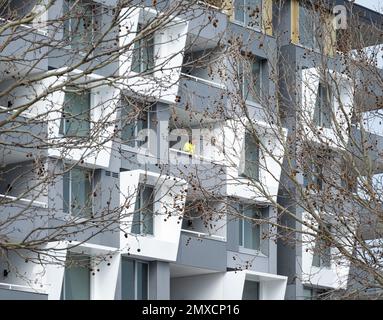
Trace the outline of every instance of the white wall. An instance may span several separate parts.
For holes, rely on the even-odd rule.
[[[120,56],[120,73],[125,79],[122,84],[127,89],[132,90],[137,93],[154,97],[159,100],[169,103],[174,103],[178,90],[178,85],[177,81],[180,75],[183,58],[182,52],[185,46],[188,23],[177,18],[173,17],[172,22],[167,24],[161,31],[155,34],[154,43],[155,65],[160,68],[152,75],[144,77],[138,76],[135,72],[131,71],[132,59],[132,46]],[[154,10],[149,8],[132,10],[131,7],[121,10],[121,14],[124,18],[121,23],[120,40],[120,46],[123,47],[133,43],[136,34],[138,23],[144,24],[159,13]],[[153,76],[159,81],[153,80]]]
[[[137,256],[170,261],[175,261],[177,256],[183,213],[186,197],[187,184],[184,180],[141,170],[134,170],[120,173],[120,205],[125,207],[121,214],[121,230],[120,244],[122,253],[129,253]],[[154,186],[154,210],[155,212],[153,225],[154,235],[134,235],[130,234],[132,225],[134,208],[137,194],[137,190],[139,183],[144,183],[148,185]],[[128,235],[127,239],[124,234]]]
[[[280,131],[279,129],[271,127],[267,124],[256,120],[253,125],[261,142],[260,149],[260,164],[259,183],[252,181],[248,184],[249,180],[245,178],[240,177],[239,174],[244,165],[245,158],[244,153],[245,149],[244,144],[246,119],[240,120],[228,120],[224,129],[225,149],[225,163],[227,166],[227,180],[226,189],[227,195],[239,197],[245,199],[251,199],[256,201],[270,203],[269,197],[275,201],[277,197],[284,152],[282,145],[286,138],[287,132],[284,130]]]
[[[171,278],[171,299],[210,300],[241,300],[242,298],[245,280],[260,282],[260,300],[284,300],[287,281],[287,277],[245,270],[243,271],[234,271],[214,273],[176,278]]]
[[[350,265],[348,261],[340,255],[338,250],[332,246],[331,251],[331,263],[330,267],[317,267],[312,265],[313,261],[313,252],[316,240],[313,236],[306,234],[302,234],[302,263],[301,267],[302,273],[302,282],[310,285],[327,287],[337,289],[341,288],[345,289],[346,288]],[[308,217],[307,212],[304,216],[304,220],[311,224],[313,222]],[[303,232],[313,232],[303,225]],[[342,239],[338,237],[334,233],[334,237],[341,243]],[[353,247],[349,247],[348,250],[351,251]],[[315,222],[313,226],[318,226]],[[352,228],[351,224],[347,227]]]
[[[342,147],[341,136],[346,145],[348,141],[348,124],[347,120],[349,120],[354,97],[354,88],[351,79],[344,75],[332,70],[328,70],[328,74],[326,81],[330,86],[334,93],[333,114],[330,119],[336,118],[336,122],[332,122],[331,128],[323,128],[320,135],[317,134],[317,129],[313,122],[317,95],[321,76],[322,75],[318,68],[308,68],[303,70],[302,69],[301,88],[302,99],[301,106],[301,121],[308,138],[316,142],[321,143],[325,142],[334,148]]]

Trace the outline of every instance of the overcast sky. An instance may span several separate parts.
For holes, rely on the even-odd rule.
[[[378,11],[383,12],[383,0],[355,0],[356,3],[371,9]]]

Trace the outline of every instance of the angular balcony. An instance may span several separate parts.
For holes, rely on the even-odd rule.
[[[222,186],[223,181],[222,176],[224,172],[223,155],[223,133],[222,122],[209,116],[207,113],[203,113],[185,110],[175,106],[171,111],[171,116],[169,120],[169,136],[168,140],[169,146],[169,170],[171,174],[186,180],[190,185],[197,185],[203,188],[212,190]],[[190,190],[191,193],[198,192],[199,187]]]
[[[204,41],[197,39],[186,45],[181,72],[178,94],[177,107],[194,112],[204,112],[212,115],[214,114],[216,118],[220,118],[223,108],[226,104],[226,97],[224,93],[226,88],[223,74],[225,66],[221,50],[217,48],[215,43],[210,41]]]
[[[12,239],[23,239],[27,241],[44,237],[44,232],[38,231],[38,227],[46,226],[48,222],[48,213],[47,204],[48,200],[41,182],[41,178],[34,172],[39,168],[31,161],[26,161],[19,163],[12,163],[1,168],[0,175],[0,205],[2,213],[0,220],[1,230],[1,234]],[[24,239],[28,234],[28,238]]]
[[[51,40],[47,35],[47,31],[43,20],[48,16],[44,6],[39,4],[38,1],[25,1],[11,0],[2,2],[0,10],[0,23],[2,27],[2,31],[0,37],[0,46],[2,49],[0,53],[1,60],[0,71],[3,74],[19,76],[44,71],[48,69],[48,56],[47,58],[48,49],[51,45]],[[16,23],[30,14],[36,14],[35,18],[30,22],[22,24]],[[39,44],[37,49],[36,44]]]
[[[29,287],[21,285],[12,284],[4,283],[0,283],[0,300],[47,300],[48,298],[48,294],[43,291],[37,291],[33,290]]]
[[[186,276],[171,278],[171,299],[188,300],[202,300],[206,299],[221,300],[283,300],[285,295],[287,281],[287,277],[266,273],[247,271],[239,271],[217,272],[203,273],[204,270],[199,269],[195,274],[190,274]]]
[[[130,254],[139,257],[150,257],[156,259],[171,261],[175,261],[177,256],[181,227],[181,223],[186,195],[187,186],[186,181],[172,176],[160,174],[142,170],[135,170],[131,171],[121,172],[120,179],[120,204],[124,209],[121,214],[121,226],[120,245],[122,254]]]

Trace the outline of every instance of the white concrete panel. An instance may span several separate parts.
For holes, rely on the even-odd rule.
[[[352,80],[345,75],[332,70],[327,70],[326,83],[329,84],[334,96],[332,108],[333,111],[331,117],[332,121],[331,128],[320,127],[321,132],[318,136],[318,129],[313,122],[315,108],[320,80],[322,76],[318,68],[307,68],[302,71],[301,85],[302,95],[301,112],[300,114],[303,127],[308,138],[317,143],[328,143],[330,147],[337,149],[347,145],[348,139],[348,120],[350,119],[354,96],[354,88],[352,84]]]
[[[155,10],[148,8],[131,10],[131,8],[123,9],[121,15],[123,17],[120,38],[120,46],[125,46],[129,49],[120,58],[120,73],[124,79],[122,85],[128,89],[140,94],[153,97],[160,101],[167,103],[174,103],[178,90],[178,80],[180,75],[183,57],[182,53],[186,43],[186,39],[188,22],[182,21],[176,17],[172,17],[169,22],[164,24],[164,28],[155,34],[154,41],[155,68],[153,74],[143,77],[135,72],[131,71],[133,46],[130,45],[136,36],[137,28],[139,23],[144,24],[159,14]]]
[[[245,160],[244,151],[245,125],[247,122],[245,118],[240,121],[236,120],[230,120],[226,122],[226,126],[224,130],[225,144],[226,179],[226,192],[228,196],[234,196],[245,199],[249,199],[264,203],[271,203],[271,200],[276,201],[278,191],[284,152],[283,148],[283,144],[287,136],[287,130],[275,128],[261,121],[254,121],[253,128],[255,129],[260,141],[260,160],[259,183],[253,180],[251,181],[243,177],[240,177],[240,173],[243,169]]]
[[[187,185],[186,181],[178,178],[167,176],[141,170],[135,170],[133,171],[121,172],[120,179],[120,203],[124,208],[121,214],[121,233],[120,242],[122,253],[129,253],[137,256],[170,261],[175,261],[177,256],[181,227],[186,195]],[[154,187],[154,208],[153,235],[138,235],[130,234],[133,219],[133,215],[137,193],[137,189],[139,182]],[[127,239],[124,235],[128,235]]]

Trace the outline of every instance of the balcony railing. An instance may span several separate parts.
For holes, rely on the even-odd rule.
[[[193,154],[186,152],[185,151],[173,148],[169,148],[170,155],[171,154],[176,154],[177,156],[177,158],[181,158],[181,163],[182,161],[182,157],[185,161],[182,162],[190,162],[189,161],[189,159],[192,158],[204,162],[211,162],[214,160],[213,158],[208,156],[209,155],[203,155],[196,153]]]
[[[194,81],[205,84],[211,86],[221,89],[225,89],[226,88],[225,85],[209,80],[198,77],[191,75],[183,73],[181,73],[181,76],[187,78],[191,79]]]
[[[0,194],[0,199],[5,199],[10,200],[10,202],[6,204],[10,204],[12,202],[18,202],[27,205],[29,205],[42,208],[48,208],[48,207],[47,203],[39,201],[22,198],[19,198],[15,196],[12,196]]]
[[[191,234],[198,237],[199,238],[204,238],[216,240],[225,242],[226,240],[226,238],[222,236],[212,234],[196,231],[186,229],[182,229],[180,230],[184,233]]]
[[[6,283],[2,283],[1,281],[0,286],[0,288],[3,289],[9,290],[13,290],[27,292],[41,294],[45,294],[47,293],[43,290],[39,289],[38,290],[28,286],[14,284]]]

